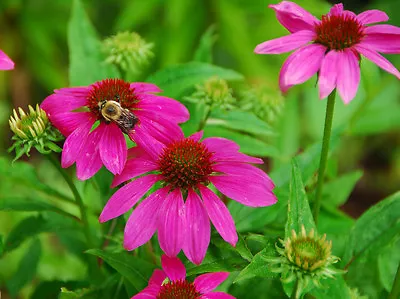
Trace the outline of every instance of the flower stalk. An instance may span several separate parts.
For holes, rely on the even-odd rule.
[[[322,193],[324,180],[324,176],[326,168],[329,150],[330,139],[333,119],[335,100],[336,94],[336,90],[335,88],[329,96],[328,96],[326,112],[323,139],[321,154],[318,174],[318,178],[315,196],[313,211],[313,215],[315,223],[317,223],[321,204]]]

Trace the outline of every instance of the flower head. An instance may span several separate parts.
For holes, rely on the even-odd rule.
[[[172,140],[172,136],[182,136],[178,123],[188,120],[189,114],[187,109],[180,103],[172,99],[152,94],[162,91],[156,86],[149,83],[129,83],[119,79],[106,79],[85,87],[64,88],[60,89],[45,99],[41,106],[46,112],[50,120],[67,138],[65,142],[62,154],[62,167],[68,167],[76,162],[78,179],[85,180],[94,175],[103,165],[114,174],[121,173],[125,164],[127,155],[127,145],[124,137],[124,133],[138,144],[151,149],[155,139],[165,142]]]
[[[385,12],[377,10],[369,10],[357,15],[352,12],[343,9],[343,4],[335,4],[327,15],[322,16],[322,20],[317,19],[298,5],[289,1],[283,1],[278,4],[269,6],[276,11],[278,21],[292,34],[262,43],[255,48],[255,53],[262,54],[278,54],[295,50],[284,63],[280,73],[279,82],[282,91],[286,92],[291,86],[305,82],[318,72],[319,98],[326,98],[336,87],[344,103],[349,103],[356,95],[360,79],[360,54],[388,72],[400,79],[400,73],[388,60],[378,53],[393,54],[400,54],[400,28],[395,26],[382,24],[370,26],[370,24],[387,21],[388,17]]]
[[[123,70],[136,72],[140,70],[144,65],[148,63],[149,59],[154,55],[151,50],[154,44],[148,43],[138,34],[134,32],[122,32],[115,35],[104,40],[103,44],[104,50],[106,53],[107,57],[106,61],[114,64],[118,66]]]
[[[10,70],[14,69],[14,63],[4,52],[0,50],[0,70]]]
[[[160,246],[168,256],[176,256],[182,248],[188,259],[197,264],[201,263],[206,253],[210,240],[210,220],[224,240],[235,246],[238,239],[233,219],[224,203],[208,187],[211,182],[222,194],[245,205],[255,207],[273,205],[277,200],[272,191],[274,185],[270,178],[261,170],[249,163],[262,164],[262,160],[238,152],[239,146],[230,140],[212,137],[201,141],[202,131],[187,138],[180,137],[164,145],[154,146],[157,155],[151,156],[138,147],[129,150],[130,157],[123,172],[115,177],[113,187],[134,177],[134,180],[121,188],[111,197],[102,212],[100,218],[101,222],[117,217],[131,209],[150,189],[157,182],[161,183],[162,188],[152,193],[135,208],[129,219],[125,228],[124,239],[124,248],[132,250],[147,242],[157,229]]]
[[[45,111],[36,106],[36,109],[29,105],[29,112],[25,113],[22,108],[18,108],[19,116],[15,109],[13,110],[13,114],[10,118],[9,123],[11,129],[15,135],[11,138],[15,141],[9,151],[15,150],[16,154],[15,161],[24,154],[28,156],[32,147],[35,147],[41,154],[47,154],[53,151],[57,152],[61,152],[61,149],[53,142],[61,141],[63,138],[59,131],[52,126],[48,119]]]
[[[226,293],[218,292],[211,292],[229,276],[229,272],[223,272],[209,273],[198,276],[193,282],[186,280],[186,270],[182,262],[177,257],[169,257],[163,254],[161,261],[163,270],[158,269],[154,271],[147,287],[142,291],[131,298],[134,299],[146,298],[163,299],[199,299],[203,298],[218,299],[233,299],[236,298]]]
[[[268,260],[271,264],[275,264],[279,267],[271,270],[280,273],[283,282],[287,283],[292,282],[298,279],[299,281],[298,296],[308,285],[311,281],[315,286],[320,287],[319,279],[333,278],[334,275],[343,273],[343,271],[333,268],[332,264],[336,263],[339,259],[331,254],[332,242],[326,240],[325,234],[321,237],[317,236],[312,228],[308,234],[302,225],[301,232],[297,233],[292,229],[292,235],[285,240],[280,240],[283,247],[277,246],[277,250],[281,257],[271,258]]]

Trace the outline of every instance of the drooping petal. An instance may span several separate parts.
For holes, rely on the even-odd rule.
[[[156,285],[161,286],[167,276],[165,272],[164,271],[160,269],[155,269],[149,281],[149,285]]]
[[[200,141],[203,136],[203,132],[202,130],[200,131],[195,133],[188,137],[189,139],[193,139],[192,140],[197,142]]]
[[[222,162],[238,162],[245,163],[262,164],[264,163],[262,159],[249,156],[242,153],[236,152],[238,153],[230,152],[220,151],[215,153],[214,153],[210,160],[217,163]]]
[[[175,281],[181,280],[185,280],[186,276],[186,270],[183,264],[178,257],[170,257],[166,255],[162,255],[161,257],[161,261],[162,267],[164,271],[170,280]]]
[[[134,178],[138,176],[157,169],[158,165],[147,157],[142,157],[138,158],[134,158],[127,161],[123,170],[121,174],[115,175],[111,186],[112,188],[117,186],[122,183],[130,179]]]
[[[162,91],[161,89],[154,84],[141,82],[130,83],[130,87],[133,88],[135,93],[157,93]]]
[[[149,116],[160,116],[171,121],[179,123],[186,122],[189,118],[189,112],[185,106],[181,103],[173,99],[161,96],[145,94],[140,96],[140,100],[136,108],[147,112]]]
[[[133,250],[149,241],[152,236],[155,232],[157,228],[158,211],[167,194],[168,194],[169,188],[163,188],[150,195],[134,209],[125,227],[124,236],[124,248],[128,250]]]
[[[228,209],[222,201],[218,197],[216,194],[206,187],[199,185],[199,188],[203,202],[209,217],[214,226],[218,232],[225,241],[229,243],[233,246],[235,246],[238,240],[238,236],[236,230],[234,221]]]
[[[360,23],[364,25],[369,24],[381,22],[385,22],[389,20],[389,18],[387,14],[385,12],[378,10],[374,9],[376,10],[368,10],[361,13],[357,15],[357,19]]]
[[[316,23],[317,24],[321,22],[310,13],[295,3],[288,1],[283,1],[279,3],[274,5],[269,5],[269,7],[275,10],[278,21],[290,32],[293,33],[302,30],[309,30],[313,31]]]
[[[284,63],[280,72],[279,81],[280,89],[285,93],[291,86],[302,83],[306,81],[312,77],[320,68],[326,49],[326,47],[318,44],[312,44],[303,47],[291,54],[288,58]]]
[[[186,214],[184,225],[185,229],[185,241],[183,246],[183,250],[188,259],[195,264],[200,264],[204,258],[210,241],[210,232],[211,234],[210,222],[207,213],[203,204],[199,196],[191,188],[188,192],[188,196],[186,200],[185,206]]]
[[[212,292],[205,294],[200,297],[199,299],[236,299],[235,297],[229,294],[221,292]]]
[[[98,147],[101,137],[98,128],[90,133],[86,139],[81,152],[76,160],[77,178],[80,180],[85,180],[91,177],[99,171],[103,164],[101,160],[99,151]]]
[[[387,54],[399,54],[400,52],[400,34],[370,34],[365,37],[359,45],[368,49]]]
[[[271,40],[262,43],[256,46],[254,52],[258,54],[279,54],[291,51],[296,49],[306,44],[314,39],[316,35],[316,33],[312,31],[308,30],[301,30],[292,34]]]
[[[87,102],[86,98],[77,97],[70,95],[57,94],[53,94],[45,98],[45,99],[40,106],[48,114],[51,120],[52,115],[60,113],[70,112],[81,107],[86,106]]]
[[[92,88],[91,86],[80,86],[76,87],[70,87],[62,88],[54,90],[54,93],[59,94],[67,95],[71,95],[79,97],[87,97]],[[80,101],[83,99],[79,99]]]
[[[168,195],[164,200],[164,202],[159,212],[158,221],[158,235],[159,243],[161,248],[168,256],[173,257],[177,255],[182,248],[184,240],[184,229],[183,225],[185,216],[184,203],[181,192],[181,191],[177,189],[168,194]]]
[[[0,50],[0,70],[9,70],[14,69],[14,63],[4,52]]]
[[[344,9],[343,4],[341,3],[337,4],[336,4],[332,6],[328,14],[330,16],[336,16],[342,14],[342,13]]]
[[[101,123],[99,127],[95,129],[100,131],[101,136],[99,144],[100,157],[104,165],[109,171],[115,175],[121,173],[125,165],[127,157],[127,145],[125,140],[124,135],[119,127],[114,123],[104,124],[106,123]]]
[[[320,72],[318,78],[319,94],[320,100],[326,97],[333,91],[336,86],[337,77],[338,69],[339,55],[338,51],[330,50],[324,58],[321,65]]]
[[[360,80],[360,69],[358,60],[355,54],[349,49],[345,49],[337,54],[339,54],[338,60],[337,83],[337,88],[338,92],[345,104],[348,104],[356,95],[358,88]]]
[[[373,62],[381,68],[390,73],[394,75],[399,79],[400,79],[400,72],[385,58],[381,55],[375,51],[366,48],[360,45],[357,45],[353,47],[361,54]]]
[[[92,116],[90,112],[67,112],[63,113],[58,113],[50,115],[48,115],[51,122],[63,135],[67,137],[68,136],[86,121],[92,118]]]
[[[366,37],[373,34],[381,34],[379,35],[387,34],[400,35],[400,27],[395,26],[386,24],[378,24],[380,25],[369,26],[364,29],[364,33],[366,34]]]
[[[124,186],[115,193],[112,196],[108,201],[103,210],[99,218],[100,222],[104,222],[119,216],[123,214],[133,207],[143,196],[154,184],[160,178],[156,175],[148,175],[137,179],[131,182]]]
[[[229,272],[217,272],[215,273],[209,273],[201,275],[195,278],[194,283],[195,286],[197,291],[203,294],[206,293],[210,292],[220,285],[220,284],[228,278],[229,274]]]
[[[161,288],[161,284],[160,286],[153,284],[148,286],[139,293],[133,296],[131,299],[155,299],[159,292]]]
[[[86,119],[86,121],[82,123],[77,129],[68,136],[65,142],[63,147],[61,164],[64,169],[70,166],[75,162],[77,158],[81,153],[84,144],[89,134],[91,128],[95,120],[90,119]]]
[[[165,146],[161,142],[157,140],[153,137],[148,134],[148,131],[146,126],[137,126],[134,131],[132,131],[129,135],[129,136],[134,142],[145,150],[145,151],[153,161],[157,161]]]

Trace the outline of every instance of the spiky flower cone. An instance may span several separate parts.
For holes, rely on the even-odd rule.
[[[28,106],[29,112],[25,113],[23,109],[19,107],[17,112],[14,108],[12,117],[10,115],[9,124],[11,129],[15,134],[11,139],[15,141],[8,151],[10,152],[14,150],[16,155],[14,161],[20,158],[24,153],[28,156],[32,147],[35,147],[41,154],[48,154],[52,152],[61,152],[61,148],[54,143],[63,140],[63,137],[58,130],[51,125],[45,111],[40,108],[38,104],[35,109],[30,105]]]

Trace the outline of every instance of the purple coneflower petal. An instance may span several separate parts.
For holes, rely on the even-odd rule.
[[[222,149],[225,151],[233,152],[237,152],[240,148],[238,144],[233,141],[224,138],[218,137],[208,137],[210,138],[206,138],[201,142],[206,145],[206,146],[210,152],[218,152]]]
[[[143,196],[160,178],[156,175],[146,175],[148,176],[141,177],[129,183],[120,189],[109,199],[102,212],[99,218],[100,222],[104,222],[119,216],[123,214],[133,207]]]
[[[370,24],[380,22],[385,22],[389,20],[389,19],[388,15],[384,12],[379,10],[367,10],[357,15],[357,18],[360,23],[364,25],[366,24]]]
[[[204,294],[199,298],[201,299],[236,299],[235,297],[229,294],[221,292],[209,292],[211,293]]]
[[[200,264],[204,258],[210,241],[210,223],[209,218],[201,200],[197,193],[196,194],[191,188],[188,192],[188,196],[185,205],[185,220],[184,224],[185,230],[185,241],[183,246],[183,250],[188,259],[195,264]]]
[[[183,264],[178,258],[174,257],[169,257],[166,255],[162,255],[161,260],[162,267],[165,273],[170,280],[175,281],[181,280],[185,280],[186,276],[186,270]]]
[[[161,96],[151,95],[141,95],[140,98],[141,99],[136,108],[140,110],[144,110],[156,120],[158,115],[164,118],[172,120],[175,122],[181,123],[187,121],[189,118],[189,112],[185,106],[179,102],[170,98],[165,97]]]
[[[184,203],[181,192],[178,188],[170,193],[168,195],[164,200],[164,202],[160,210],[158,220],[158,235],[159,243],[161,248],[168,256],[172,257],[177,255],[182,248],[184,240],[184,220],[185,216]]]
[[[235,246],[238,240],[238,236],[236,230],[234,221],[228,209],[218,196],[213,192],[206,187],[199,185],[199,189],[203,200],[204,205],[207,211],[209,217],[214,226],[218,232],[225,241],[229,243],[233,246]]]
[[[115,175],[121,173],[125,165],[127,157],[127,147],[124,135],[118,126],[114,123],[104,124],[106,123],[101,123],[95,131],[99,131],[101,138],[98,145],[101,159],[105,166],[109,171]]]
[[[134,82],[136,83],[131,83],[129,87],[134,88],[134,92],[137,93],[157,93],[162,91],[159,87],[154,84],[150,83],[140,82]]]
[[[55,93],[61,95],[68,95],[75,96],[79,98],[80,97],[79,101],[80,100],[83,100],[84,97],[86,99],[92,87],[88,86],[79,86],[77,87],[70,87],[62,88],[54,90]]]
[[[57,94],[52,94],[45,99],[40,106],[48,114],[51,120],[52,115],[55,114],[69,112],[84,106],[87,104],[87,100],[85,98],[81,98],[75,97],[71,95]]]
[[[256,46],[254,52],[258,54],[279,54],[291,51],[296,49],[306,44],[311,41],[316,37],[316,33],[312,31],[308,30],[301,30],[292,34],[271,40],[262,43]]]
[[[214,153],[210,160],[217,163],[224,162],[236,162],[245,163],[262,164],[264,163],[262,159],[249,156],[239,152],[223,152],[222,151]]]
[[[155,232],[157,228],[158,212],[160,205],[168,194],[169,188],[165,188],[158,190],[150,195],[137,206],[133,211],[125,227],[124,236],[124,248],[128,250],[133,250],[150,240],[150,239]]]
[[[365,27],[364,33],[368,36],[365,37],[367,37],[372,34],[387,34],[400,35],[400,27],[395,26],[386,24],[379,24],[377,25]]]
[[[4,52],[0,50],[0,70],[10,70],[14,68],[14,63]]]
[[[198,142],[203,136],[203,131],[198,131],[200,132],[197,132],[188,137],[189,138],[193,140]]]
[[[209,292],[213,290],[217,287],[224,281],[227,279],[230,273],[228,272],[217,272],[215,273],[209,273],[201,275],[195,278],[194,283],[195,286],[197,291],[203,294]]]
[[[361,45],[357,45],[353,47],[361,54],[373,62],[381,68],[390,73],[394,75],[399,79],[400,79],[400,72],[385,58],[381,55],[375,51],[366,48]]]
[[[136,157],[127,161],[123,170],[120,175],[115,175],[115,176],[111,185],[112,189],[113,188],[126,181],[148,172],[156,170],[158,167],[158,165],[147,157],[139,157],[141,158]]]
[[[317,18],[297,4],[289,1],[283,1],[279,3],[274,5],[269,5],[269,7],[275,10],[278,21],[290,32],[293,33],[302,30],[309,30],[313,31],[315,24],[321,23]]]
[[[342,3],[338,3],[340,4],[336,4],[332,6],[328,14],[329,16],[333,16],[342,14],[344,9],[344,7]]]
[[[69,167],[76,161],[77,157],[81,154],[82,148],[85,143],[86,139],[88,136],[92,126],[95,121],[89,118],[84,122],[73,132],[67,137],[63,147],[61,164],[63,168]]]
[[[153,137],[148,134],[147,126],[145,125],[141,125],[143,126],[137,126],[134,131],[132,131],[129,135],[130,138],[138,145],[142,147],[153,161],[157,161],[165,146],[159,141],[157,140]]]
[[[76,168],[77,178],[80,180],[85,180],[93,176],[96,172],[100,170],[103,164],[102,163],[100,155],[98,148],[98,144],[101,138],[100,132],[99,130],[95,130],[90,133],[86,139],[81,151],[76,159]]]
[[[337,77],[338,69],[338,63],[340,54],[336,51],[332,50],[327,53],[322,62],[318,79],[319,93],[320,100],[326,97],[333,91],[336,86]]]
[[[64,136],[68,136],[85,122],[89,119],[91,118],[91,114],[88,112],[67,112],[63,113],[58,113],[50,115],[48,115],[51,122]]]
[[[152,299],[156,298],[158,292],[149,291],[154,289],[151,287],[147,287],[139,293],[130,298],[133,299]]]
[[[337,66],[338,66],[337,73],[337,88],[338,92],[345,104],[348,104],[356,95],[358,88],[360,80],[360,71],[359,62],[355,54],[351,49],[345,49],[341,52],[339,54]]]
[[[149,285],[155,284],[153,285],[161,286],[167,276],[165,272],[164,271],[160,269],[155,269],[149,281]]]
[[[302,83],[306,81],[312,77],[320,68],[327,47],[317,44],[312,44],[303,47],[291,54],[288,58],[284,63],[280,72],[279,78],[279,82],[280,88],[284,93],[293,85]]]

